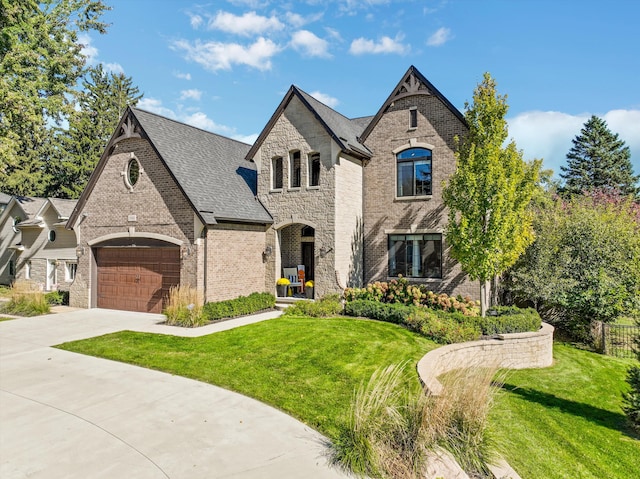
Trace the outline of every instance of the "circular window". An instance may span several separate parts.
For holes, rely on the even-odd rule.
[[[48,239],[50,242],[54,242],[56,239],[56,234],[55,230],[50,230],[48,234]]]
[[[128,164],[127,169],[127,174],[126,176],[129,186],[132,187],[138,182],[140,175],[140,165],[136,159],[131,159]]]
[[[12,228],[15,233],[18,233],[19,231],[17,225],[21,222],[21,218],[18,216],[16,216],[13,220]]]

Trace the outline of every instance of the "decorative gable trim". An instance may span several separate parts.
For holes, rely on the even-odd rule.
[[[111,155],[116,144],[123,140],[131,138],[142,138],[141,127],[137,120],[135,118],[131,110],[129,110],[120,123],[116,132],[109,142],[107,146],[108,153],[107,156]]]
[[[467,125],[464,115],[432,84],[412,65],[405,74],[374,117],[365,129],[359,139],[361,143],[364,143],[383,115],[395,101],[410,96],[420,95],[435,96],[460,120],[463,125]]]

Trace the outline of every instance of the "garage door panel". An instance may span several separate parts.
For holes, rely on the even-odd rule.
[[[153,312],[161,312],[163,308],[163,300],[167,296],[170,287],[180,283],[180,269],[179,248],[175,247],[159,248],[129,248],[97,248],[96,253],[98,288],[98,297],[97,306],[104,308]]]

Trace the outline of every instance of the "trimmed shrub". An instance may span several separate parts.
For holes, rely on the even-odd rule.
[[[285,309],[283,314],[289,316],[329,317],[339,315],[343,313],[343,307],[338,295],[328,295],[314,302],[308,301],[299,301]]]
[[[407,306],[403,304],[393,304],[381,303],[376,301],[366,300],[356,300],[345,303],[345,313],[351,316],[364,317],[397,324],[405,324],[407,318],[411,312],[415,310],[415,307]]]
[[[489,336],[499,334],[515,333],[533,331],[539,330],[541,326],[541,320],[540,316],[536,310],[532,308],[520,308],[513,306],[501,306],[489,311],[489,314],[485,317],[477,317],[469,318],[469,321],[477,325],[482,334]],[[497,313],[494,315],[490,314],[493,312]]]
[[[273,309],[276,300],[274,295],[270,293],[253,293],[246,297],[242,296],[234,299],[217,302],[210,302],[205,304],[203,308],[203,314],[208,321],[214,321],[222,319],[231,318],[249,314],[264,310]]]
[[[53,292],[46,293],[45,296],[46,301],[51,305],[69,305],[69,291],[51,291]]]

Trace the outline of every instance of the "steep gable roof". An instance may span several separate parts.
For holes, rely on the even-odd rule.
[[[77,203],[77,200],[71,199],[51,198],[47,199],[56,211],[60,220],[65,220],[69,218],[73,211]]]
[[[338,145],[343,152],[362,159],[369,159],[373,154],[358,138],[364,127],[360,121],[351,120],[319,101],[296,86],[292,85],[267,124],[246,156],[247,161],[252,159],[268,135],[277,120],[293,98],[297,97],[314,116]]]
[[[272,217],[256,197],[257,174],[254,165],[243,160],[251,146],[138,108],[128,108],[118,126],[66,226],[72,227],[115,144],[122,139],[132,137],[142,137],[148,140],[203,223],[214,224],[220,221],[234,221],[265,224],[273,222]]]
[[[465,126],[467,124],[463,114],[432,84],[412,65],[401,79],[377,113],[369,123],[358,140],[365,143],[368,136],[392,103],[397,100],[408,96],[419,95],[427,95],[437,97]]]
[[[37,215],[41,210],[45,204],[47,200],[46,198],[19,196],[18,196],[13,197],[27,216],[27,219],[31,219]]]

